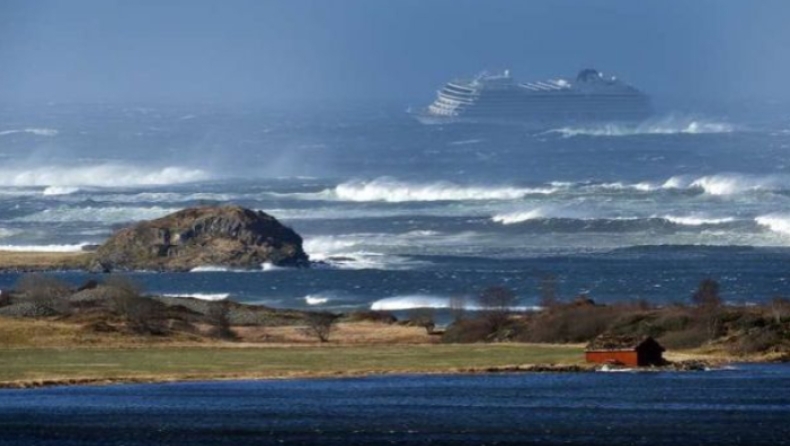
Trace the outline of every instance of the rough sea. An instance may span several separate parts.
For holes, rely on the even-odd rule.
[[[114,230],[139,220],[155,218],[191,205],[233,203],[270,213],[301,234],[315,267],[306,271],[265,267],[253,272],[229,271],[211,264],[185,274],[133,273],[147,291],[302,308],[403,310],[416,306],[445,307],[452,297],[472,296],[486,286],[503,285],[516,290],[523,308],[537,305],[540,281],[554,277],[561,297],[570,298],[584,292],[598,302],[645,299],[659,304],[686,301],[702,278],[718,279],[725,301],[749,304],[790,292],[790,113],[774,112],[757,115],[666,112],[638,125],[572,126],[536,131],[516,126],[422,125],[397,108],[364,107],[275,113],[262,107],[193,105],[177,106],[55,105],[0,108],[0,244],[3,249],[68,251],[104,241]],[[18,274],[1,274],[0,288],[12,287]],[[76,284],[88,277],[83,272],[59,273]]]
[[[8,250],[77,251],[86,245],[100,243],[118,228],[194,205],[233,203],[269,212],[303,235],[313,269],[287,269],[264,266],[255,271],[233,271],[211,264],[180,275],[139,271],[131,275],[149,292],[337,311],[372,308],[400,312],[417,306],[447,307],[452,298],[473,296],[488,285],[512,287],[524,309],[537,306],[540,284],[551,277],[563,299],[583,293],[600,302],[645,299],[657,304],[687,301],[698,283],[708,276],[720,281],[723,299],[734,304],[757,303],[790,291],[790,112],[756,115],[665,113],[639,125],[572,126],[536,131],[514,126],[423,126],[398,109],[358,108],[274,113],[258,107],[55,105],[0,108],[0,248]],[[743,365],[727,370],[693,373],[615,373],[376,377],[353,379],[133,385],[0,391],[0,445],[303,444],[667,444],[788,444],[790,405],[788,367],[779,365]],[[75,285],[91,277],[83,272],[59,272]],[[12,287],[20,274],[2,273],[0,289]]]

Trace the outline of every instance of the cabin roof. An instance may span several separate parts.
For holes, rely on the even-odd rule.
[[[633,351],[643,345],[650,344],[654,344],[664,351],[664,348],[650,336],[634,336],[607,334],[602,334],[591,341],[586,347],[586,351]]]

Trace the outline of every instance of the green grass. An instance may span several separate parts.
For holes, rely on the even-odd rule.
[[[496,344],[492,345],[427,345],[393,346],[323,346],[224,348],[220,347],[150,347],[130,349],[18,349],[0,350],[0,382],[49,380],[116,379],[146,379],[157,380],[213,378],[295,376],[397,372],[437,372],[461,369],[533,364],[580,364],[583,357],[581,348],[569,346],[546,346],[515,344]]]

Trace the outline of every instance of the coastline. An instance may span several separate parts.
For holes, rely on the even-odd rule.
[[[506,343],[488,344],[377,344],[355,345],[346,344],[310,345],[278,344],[260,345],[215,343],[206,345],[180,344],[169,346],[126,346],[114,348],[101,347],[0,349],[0,360],[7,364],[27,364],[17,371],[5,371],[0,388],[17,389],[58,386],[130,384],[209,381],[346,378],[391,375],[445,375],[523,373],[588,373],[600,370],[601,366],[583,362],[583,348],[578,345]],[[634,369],[639,372],[676,372],[717,369],[733,363],[770,362],[767,358],[732,358],[690,351],[678,351],[667,355],[672,365]]]
[[[339,322],[330,342],[322,343],[304,333],[304,322],[295,317],[296,310],[274,310],[259,306],[233,303],[239,310],[265,312],[269,325],[233,325],[239,339],[234,342],[207,338],[204,323],[196,323],[192,331],[174,331],[166,336],[136,335],[123,331],[123,323],[109,315],[34,318],[0,317],[0,360],[5,366],[0,372],[0,388],[30,388],[50,386],[124,384],[240,380],[338,378],[406,374],[475,374],[498,373],[592,372],[600,367],[584,362],[584,344],[505,342],[473,343],[442,343],[439,338],[428,334],[423,327],[364,319]],[[719,347],[670,350],[665,356],[674,366],[638,369],[642,371],[695,370],[735,363],[788,361],[787,355],[775,354],[733,355]],[[24,252],[0,251],[0,272],[43,272],[59,270],[85,270],[92,257],[91,252]],[[205,306],[206,302],[188,298],[166,298],[187,306]]]

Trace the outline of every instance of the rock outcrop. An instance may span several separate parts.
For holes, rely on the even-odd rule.
[[[295,232],[264,212],[254,211],[237,206],[189,208],[155,220],[141,222],[131,227],[120,230],[96,250],[89,269],[96,271],[127,270],[185,271],[202,266],[218,266],[256,269],[265,263],[281,266],[308,266],[308,258],[302,247],[302,238]]]

